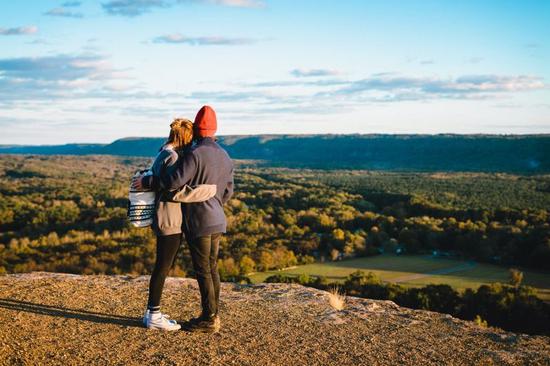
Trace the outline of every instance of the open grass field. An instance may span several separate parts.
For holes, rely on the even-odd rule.
[[[383,281],[399,283],[406,286],[424,286],[430,284],[447,284],[457,289],[462,290],[466,288],[476,288],[481,285],[496,282],[507,283],[509,279],[509,268],[496,265],[428,256],[406,256],[382,255],[381,256],[365,257],[335,262],[318,263],[300,266],[280,271],[258,272],[249,276],[254,283],[261,282],[271,275],[276,274],[296,275],[305,274],[316,276],[324,276],[331,281],[342,281],[351,273],[357,270],[370,271],[379,276]],[[537,288],[539,296],[546,301],[550,301],[550,273],[532,271],[522,269],[524,276],[523,284]]]

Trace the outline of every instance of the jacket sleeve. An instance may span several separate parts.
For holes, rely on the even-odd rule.
[[[177,153],[173,151],[161,150],[157,155],[151,167],[151,172],[152,170],[153,175],[158,176],[162,175],[165,169],[175,164],[178,159]]]
[[[224,193],[222,199],[222,203],[224,204],[230,199],[233,194],[234,190],[234,179],[233,174],[234,168],[232,165],[230,172],[229,177],[226,188],[225,187]]]
[[[163,164],[164,164],[165,152],[166,151],[160,151],[155,158],[155,159],[150,169],[153,175],[159,175]]]
[[[197,168],[197,163],[195,155],[191,153],[188,153],[178,160],[177,165],[174,169],[165,169],[158,177],[154,175],[150,176],[144,178],[142,183],[145,188],[150,188],[154,190],[158,190],[160,189],[170,191],[181,188],[186,184],[189,184],[196,172]]]

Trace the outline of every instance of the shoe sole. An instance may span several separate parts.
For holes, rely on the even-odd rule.
[[[183,328],[183,329],[190,332],[203,333],[219,333],[220,329],[220,327],[199,327],[195,328],[191,327]]]
[[[172,327],[168,328],[160,327],[150,326],[146,326],[147,329],[155,330],[168,331],[176,331],[181,329],[181,325],[177,324],[179,325]]]
[[[184,329],[187,331],[193,333],[199,333],[210,334],[214,334],[219,333],[219,330],[215,329],[196,328],[192,329]]]

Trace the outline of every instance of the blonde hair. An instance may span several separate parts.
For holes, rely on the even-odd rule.
[[[170,133],[168,138],[165,144],[172,144],[175,150],[180,150],[186,147],[192,142],[193,138],[193,124],[190,120],[183,118],[175,118],[170,125]]]

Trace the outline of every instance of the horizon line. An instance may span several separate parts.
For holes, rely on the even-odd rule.
[[[302,137],[333,136],[393,136],[397,137],[416,136],[448,136],[483,137],[550,137],[550,133],[449,133],[444,132],[440,133],[279,133],[257,134],[225,134],[214,136],[218,137]],[[15,147],[48,147],[74,145],[109,145],[121,140],[140,139],[164,139],[167,137],[161,136],[129,136],[114,139],[110,142],[100,143],[102,142],[70,142],[55,144],[4,144],[0,143],[0,148]]]

